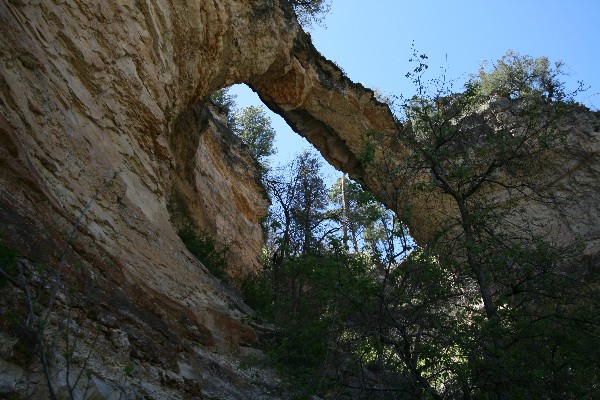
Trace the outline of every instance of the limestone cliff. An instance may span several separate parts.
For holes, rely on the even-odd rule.
[[[246,323],[250,311],[237,296],[215,280],[186,250],[177,235],[168,204],[178,192],[197,223],[231,247],[230,263],[237,272],[255,269],[261,240],[258,222],[266,205],[247,160],[230,140],[212,111],[204,107],[206,96],[218,89],[237,82],[250,85],[270,108],[281,114],[295,130],[309,139],[333,165],[363,179],[368,187],[385,199],[386,189],[376,174],[357,161],[364,147],[363,134],[370,129],[398,138],[383,145],[401,158],[410,152],[388,107],[376,101],[372,91],[350,81],[339,68],[319,54],[298,24],[287,0],[248,0],[128,0],[95,2],[86,0],[3,0],[0,4],[0,218],[4,241],[17,249],[21,276],[36,293],[57,293],[56,299],[38,298],[44,311],[50,303],[48,336],[78,339],[73,365],[91,370],[91,395],[95,398],[174,398],[267,398],[276,379],[267,371],[238,368],[244,355],[253,354],[259,327]],[[45,399],[44,375],[22,327],[28,314],[28,301],[23,286],[6,285],[1,291],[0,394]],[[416,202],[411,230],[417,238],[427,238],[430,210],[437,208],[439,197],[430,202]],[[64,342],[51,353],[49,379],[63,395],[66,388]],[[591,219],[574,233],[597,241],[598,209],[595,187],[586,192]],[[63,275],[78,292],[71,295],[66,286],[53,290],[53,277],[35,264],[63,270]],[[586,121],[579,140],[585,148],[589,140],[597,146],[597,135]],[[586,182],[598,175],[595,160],[587,169]],[[67,240],[75,226],[75,240]],[[393,208],[406,206],[388,202]]]
[[[242,71],[260,69],[279,55],[272,54],[263,61],[258,47],[251,56],[231,47],[234,34],[249,40],[248,49],[263,41],[266,48],[281,52],[285,47],[279,37],[290,23],[279,8],[267,8],[265,31],[257,31],[252,20],[266,11],[253,2],[210,3],[202,2],[20,2],[0,3],[1,34],[0,129],[1,152],[0,219],[4,242],[18,249],[20,265],[32,289],[53,291],[51,275],[35,280],[33,262],[64,270],[64,279],[72,275],[75,287],[90,295],[71,299],[60,290],[60,302],[35,304],[44,310],[52,303],[48,337],[64,327],[66,315],[71,319],[72,336],[78,338],[77,367],[90,349],[94,397],[116,398],[122,389],[127,397],[166,398],[261,398],[273,382],[266,372],[262,384],[255,385],[254,372],[237,369],[241,358],[257,340],[254,329],[244,321],[251,310],[214,278],[189,254],[177,236],[168,206],[174,192],[181,193],[198,225],[228,244],[232,269],[246,271],[257,268],[261,237],[259,222],[267,205],[249,160],[221,127],[218,118],[202,106],[204,97]],[[23,334],[14,331],[28,316],[23,290],[8,286],[2,291],[1,389],[4,396],[14,392],[26,398],[46,398],[44,379],[33,353],[23,352]],[[61,354],[64,343],[53,350],[50,377],[60,393],[66,390]],[[65,240],[75,225],[77,231],[66,261],[62,260],[63,249],[70,249]],[[23,318],[13,323],[4,317],[22,313]],[[98,322],[102,327],[98,334],[94,328]],[[131,377],[122,375],[127,368]]]
[[[254,161],[245,150],[241,140],[232,133],[227,125],[226,119],[214,106],[198,103],[180,113],[170,136],[170,147],[173,151],[175,164],[170,177],[172,184],[169,209],[174,226],[178,229],[191,221],[212,238],[224,249],[229,273],[232,277],[239,277],[255,271],[259,268],[262,245],[262,233],[259,220],[266,215],[268,204],[266,192],[259,182],[259,173]]]

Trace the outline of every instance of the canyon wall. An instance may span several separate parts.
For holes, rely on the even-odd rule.
[[[122,390],[127,398],[262,398],[274,385],[268,371],[261,374],[238,368],[244,356],[255,352],[257,326],[248,325],[251,312],[235,292],[211,276],[180,242],[168,205],[178,193],[198,225],[229,248],[230,269],[243,273],[257,269],[261,243],[260,219],[268,207],[253,165],[210,108],[203,107],[205,96],[236,79],[236,75],[264,69],[278,54],[267,54],[263,62],[259,47],[247,55],[232,45],[236,36],[267,49],[282,52],[281,36],[288,24],[279,8],[266,10],[264,31],[255,32],[254,17],[264,11],[253,2],[158,2],[18,1],[0,3],[0,133],[1,150],[0,221],[3,242],[16,250],[29,288],[60,293],[58,301],[32,299],[41,312],[52,311],[46,337],[61,338],[67,325],[79,344],[71,367],[79,369],[89,353],[94,397],[117,398]],[[26,398],[47,398],[45,378],[26,337],[37,330],[34,320],[21,331],[28,315],[24,287],[3,286],[0,385],[3,397],[13,394]],[[64,344],[60,339],[49,362],[50,378],[61,397],[66,391]],[[52,276],[37,271],[35,265],[64,270],[59,288],[55,290]],[[68,297],[67,279],[73,279],[79,295]],[[75,226],[74,239],[66,243]],[[20,315],[15,321],[7,315]]]
[[[230,248],[229,261],[234,274],[256,270],[261,242],[259,223],[267,205],[249,160],[206,102],[208,94],[234,83],[247,83],[275,111],[318,149],[331,164],[360,179],[392,208],[403,209],[407,205],[389,200],[388,190],[374,169],[360,162],[365,131],[376,131],[396,138],[382,144],[400,160],[411,152],[402,141],[403,128],[396,123],[388,107],[375,99],[372,91],[350,81],[337,66],[320,55],[297,22],[287,1],[249,0],[204,1],[132,0],[91,2],[86,0],[5,0],[0,3],[0,219],[3,242],[17,250],[20,273],[14,276],[16,284],[1,287],[0,394],[46,399],[45,374],[62,395],[66,389],[64,343],[54,348],[46,375],[31,348],[31,323],[47,314],[28,319],[28,305],[37,300],[42,310],[49,310],[48,336],[79,338],[72,367],[90,369],[93,398],[171,398],[275,398],[276,377],[266,369],[241,368],[244,357],[261,358],[256,346],[265,328],[251,322],[252,312],[233,290],[215,279],[185,248],[177,236],[177,218],[171,213],[174,197],[186,207],[195,223]],[[417,239],[426,240],[432,224],[431,211],[445,207],[442,195],[410,204],[415,216],[409,228]],[[597,174],[598,135],[587,116],[578,138],[582,147],[593,149],[589,164],[579,163],[589,183]],[[582,183],[590,210],[586,224],[573,228],[573,235],[597,241],[598,203],[593,201],[597,188]],[[27,298],[25,288],[57,293],[56,299]],[[63,271],[60,283],[42,266]],[[72,295],[65,283],[67,278],[78,291]],[[568,182],[578,181],[565,175]]]

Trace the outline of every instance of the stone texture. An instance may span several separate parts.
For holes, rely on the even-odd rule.
[[[475,113],[464,116],[461,125],[481,142],[485,136],[482,132],[508,132],[514,137],[531,137],[523,146],[522,154],[531,151],[532,157],[519,168],[515,162],[510,171],[501,166],[490,178],[496,183],[489,184],[470,201],[485,196],[484,204],[494,204],[507,213],[502,219],[506,222],[499,229],[507,230],[506,237],[535,237],[565,248],[575,245],[583,245],[580,255],[595,257],[600,251],[598,239],[600,235],[600,206],[597,201],[600,190],[600,183],[597,167],[600,163],[600,112],[593,112],[583,106],[577,105],[562,107],[552,103],[536,105],[534,111],[524,112],[519,102],[506,99],[492,99]],[[427,169],[418,174],[411,174],[405,165],[399,168],[405,175],[397,177],[402,189],[400,198],[409,200],[399,205],[399,209],[410,209],[411,218],[410,223],[411,231],[418,241],[425,244],[435,233],[445,232],[448,237],[453,236],[455,222],[459,217],[459,211],[454,200],[439,189],[424,194],[409,189],[416,180],[428,182],[433,181],[433,173]],[[446,165],[460,165],[461,158],[467,155],[469,150],[457,149],[455,154],[450,156]],[[536,140],[548,137],[551,145],[541,152]],[[478,146],[475,140],[470,146]]]
[[[226,124],[224,115],[220,115],[215,107],[199,103],[179,115],[170,139],[170,148],[174,151],[175,167],[172,171],[171,219],[176,227],[180,228],[186,224],[185,217],[192,220],[226,250],[225,255],[231,276],[238,277],[257,270],[260,266],[260,257],[262,246],[262,233],[259,221],[266,215],[268,207],[268,196],[259,181],[256,165],[245,150],[241,140],[230,131]]]
[[[229,260],[235,273],[256,269],[260,238],[257,222],[266,205],[245,157],[223,132],[214,112],[203,107],[205,97],[217,89],[236,83],[245,83],[258,92],[265,103],[317,147],[330,163],[365,181],[366,186],[386,200],[388,190],[377,171],[367,169],[359,161],[365,131],[374,130],[397,138],[382,144],[400,160],[411,152],[402,142],[402,127],[398,126],[387,106],[375,100],[373,92],[349,80],[337,66],[320,55],[294,18],[287,1],[247,0],[202,1],[198,0],[110,0],[98,2],[83,0],[8,0],[0,3],[0,222],[4,241],[17,248],[22,262],[35,277],[32,261],[56,268],[62,265],[81,293],[80,297],[54,305],[51,333],[65,328],[65,315],[71,315],[75,338],[80,338],[79,362],[89,349],[94,398],[112,398],[122,389],[126,398],[267,398],[276,379],[266,370],[240,370],[239,359],[257,340],[256,329],[245,321],[252,312],[234,293],[211,276],[186,250],[178,238],[168,206],[174,193],[179,192],[199,224],[233,249]],[[560,215],[571,236],[583,236],[592,254],[598,248],[598,148],[597,117],[583,111],[573,119],[573,144],[588,150],[588,159],[575,160],[560,174],[565,191],[579,190],[590,218],[582,218],[579,210]],[[14,320],[2,318],[2,371],[11,371],[0,382],[4,394],[13,391],[27,398],[45,398],[44,381],[34,356],[22,350],[25,337]],[[452,214],[443,196],[410,199],[415,215],[410,227],[413,235],[422,241]],[[23,292],[9,285],[1,289],[2,315],[24,315]],[[63,391],[60,352],[57,347],[52,378]],[[69,246],[64,241],[76,225],[75,239]],[[402,210],[407,204],[387,200],[389,206]],[[43,280],[31,284],[45,291]],[[59,261],[65,249],[69,249],[65,262]],[[548,212],[531,207],[534,214]]]
[[[404,137],[410,128],[397,124],[388,107],[375,99],[372,91],[350,81],[335,64],[325,59],[312,45],[308,36],[299,33],[294,43],[292,63],[282,66],[276,64],[264,75],[252,78],[247,82],[270,108],[281,115],[299,133],[308,139],[332,165],[349,173],[351,177],[360,181],[390,208],[400,211],[410,210],[410,220],[406,221],[413,237],[420,243],[427,243],[436,233],[446,229],[458,214],[452,200],[440,191],[423,196],[416,193],[407,194],[405,190],[417,181],[430,181],[432,174],[424,170],[418,175],[406,174],[405,160],[409,159],[413,151]],[[522,197],[516,201],[522,204],[524,211],[513,217],[516,223],[530,225],[536,235],[547,238],[561,245],[568,245],[582,239],[586,244],[586,253],[591,255],[600,251],[598,244],[600,220],[600,204],[596,200],[600,191],[598,168],[600,164],[600,113],[592,112],[584,107],[576,107],[558,121],[558,127],[565,135],[567,144],[545,155],[549,162],[540,180],[548,182],[540,190],[545,193],[561,193],[570,200],[559,207],[546,206]],[[480,126],[473,129],[518,129],[527,119],[516,116],[501,99],[497,99],[479,112]],[[365,149],[365,132],[377,132],[382,139],[373,150],[374,163],[363,165],[359,160]],[[384,159],[391,163],[385,171],[380,170]]]
[[[100,340],[93,353],[105,358],[93,362],[99,397],[107,384],[114,391],[123,376],[123,367],[132,364],[139,379],[126,384],[131,392],[143,391],[147,398],[194,398],[185,394],[189,385],[197,393],[194,397],[235,398],[262,397],[264,391],[237,369],[241,346],[256,345],[255,331],[245,321],[251,310],[239,300],[238,295],[220,284],[188,253],[176,235],[167,206],[174,189],[183,191],[199,224],[231,247],[231,264],[236,272],[256,269],[261,240],[259,221],[267,205],[254,179],[253,167],[218,127],[213,116],[207,115],[205,128],[193,126],[183,135],[180,124],[205,96],[240,74],[263,70],[284,48],[278,36],[284,31],[282,10],[267,8],[265,31],[254,31],[253,16],[263,10],[254,2],[153,2],[21,1],[0,3],[0,164],[0,221],[5,241],[16,247],[23,258],[56,267],[65,241],[85,206],[89,206],[79,224],[67,266],[82,265],[87,277],[80,283],[94,282],[97,309],[81,315],[81,346],[92,345],[94,321],[125,333],[115,334],[114,345],[127,349],[119,356]],[[263,43],[263,49],[254,49],[251,58],[232,45],[236,36],[249,43]],[[43,378],[35,384],[19,383],[26,392],[38,387],[45,399]],[[189,357],[186,379],[180,376],[176,363]],[[183,175],[180,167],[188,161],[195,165],[190,176]],[[40,378],[38,365],[17,365]],[[177,159],[182,148],[189,151],[190,159]],[[67,307],[55,309],[58,319]],[[259,56],[264,48],[273,53]],[[222,385],[211,383],[220,378]]]

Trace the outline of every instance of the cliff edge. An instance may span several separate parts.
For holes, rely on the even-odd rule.
[[[360,162],[366,130],[401,138],[401,130],[387,106],[377,101],[372,91],[350,81],[337,66],[320,55],[296,20],[291,6],[286,0],[232,0],[216,1],[182,0],[61,1],[9,0],[0,3],[0,222],[3,243],[16,250],[13,284],[0,288],[0,395],[46,399],[48,381],[61,396],[73,389],[94,398],[211,398],[246,399],[275,398],[276,377],[269,371],[240,367],[245,356],[261,357],[255,348],[260,328],[249,321],[250,310],[236,294],[210,275],[180,242],[169,203],[179,195],[195,222],[231,248],[230,262],[238,273],[256,270],[261,243],[259,221],[268,207],[250,161],[225,131],[205,99],[216,90],[235,83],[245,83],[314,145],[332,165],[362,179],[367,187],[386,200],[386,190],[376,173]],[[430,211],[442,203],[436,201],[410,204],[415,211],[410,231],[421,241],[427,238]],[[598,204],[591,202],[590,219],[580,227],[573,225],[573,236],[597,236]],[[400,139],[383,144],[401,159],[411,151]],[[36,344],[41,322],[50,341],[42,352]],[[584,131],[581,147],[597,146],[597,133]],[[81,370],[89,387],[73,378]],[[389,207],[400,209],[407,205],[386,201]],[[47,363],[40,363],[38,356],[48,356]],[[594,166],[586,176],[598,175]],[[594,198],[595,185],[587,193]]]

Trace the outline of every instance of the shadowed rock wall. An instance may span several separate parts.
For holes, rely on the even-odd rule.
[[[66,1],[7,0],[0,3],[0,221],[5,241],[18,249],[24,271],[35,277],[33,261],[56,268],[64,263],[82,294],[53,306],[53,332],[59,331],[67,310],[75,311],[72,317],[83,346],[77,362],[82,362],[85,349],[92,349],[95,396],[109,398],[124,387],[130,397],[142,395],[148,398],[266,398],[275,378],[261,370],[256,381],[236,366],[244,354],[254,353],[258,327],[246,324],[249,308],[216,280],[187,252],[177,236],[167,206],[174,192],[180,192],[198,224],[232,246],[236,271],[255,270],[260,244],[258,221],[266,205],[248,162],[223,133],[217,118],[202,107],[205,98],[215,90],[235,83],[245,83],[257,91],[267,106],[282,115],[293,128],[313,143],[331,164],[359,178],[394,209],[408,206],[388,196],[389,189],[376,172],[360,164],[364,131],[374,130],[396,138],[381,144],[402,159],[410,151],[402,144],[402,133],[387,106],[375,100],[373,92],[347,79],[339,68],[318,53],[295,19],[290,5],[286,1],[246,0],[181,0]],[[44,382],[34,356],[23,357],[15,323],[3,321],[0,371],[3,394],[15,392],[30,397],[44,398]],[[416,238],[426,240],[431,224],[438,224],[430,212],[444,209],[444,198],[434,197],[413,202],[414,217],[409,228]],[[2,308],[18,314],[27,304],[7,298],[22,298],[23,291],[9,285],[2,289]],[[88,204],[77,230],[76,240],[68,247],[64,241]],[[597,147],[597,134],[586,128],[583,146],[591,139]],[[598,203],[589,202],[592,223],[598,219]],[[51,378],[64,389],[59,367]],[[66,263],[59,261],[64,248],[70,248]],[[598,171],[593,163],[587,176],[595,177]],[[592,233],[587,224],[574,232]],[[102,324],[99,334],[93,327],[96,321]],[[124,380],[123,369],[133,372]]]

